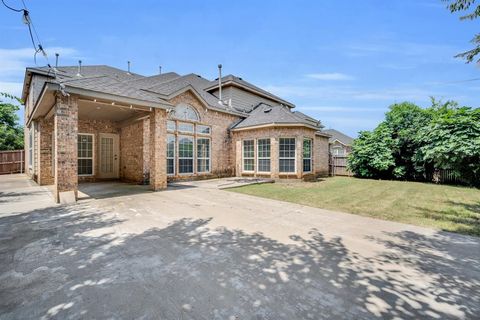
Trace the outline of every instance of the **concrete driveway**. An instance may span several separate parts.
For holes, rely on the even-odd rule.
[[[217,189],[226,184],[236,184],[232,179],[175,184],[166,191],[153,193],[143,187],[112,183],[83,185],[84,199],[74,205],[62,206],[52,204],[46,188],[38,187],[22,176],[0,176],[0,319],[7,319],[253,319],[406,319],[468,319],[480,318],[480,239],[406,225],[253,197]]]

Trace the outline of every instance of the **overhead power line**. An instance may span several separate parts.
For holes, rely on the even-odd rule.
[[[13,8],[6,4],[4,0],[1,0],[4,6],[13,11],[17,12],[21,12],[24,10],[22,9],[17,9]]]
[[[27,25],[31,42],[35,51],[33,56],[34,60],[36,66],[37,64],[36,58],[38,53],[42,54],[46,60],[48,66],[51,67],[49,61],[48,56],[42,45],[39,37],[30,15],[27,7],[24,0],[22,0],[23,9],[17,9],[10,6],[6,4],[5,0],[1,0],[4,6],[10,10],[15,12],[22,13],[22,18],[23,22]]]

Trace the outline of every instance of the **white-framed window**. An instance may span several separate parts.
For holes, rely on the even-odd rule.
[[[193,163],[194,159],[194,138],[189,136],[178,136],[178,159],[179,163],[178,166],[178,170],[179,174],[192,174],[194,171],[194,167]]]
[[[255,151],[254,144],[254,140],[243,140],[243,171],[254,171],[255,167],[255,161],[254,157]]]
[[[175,121],[169,120],[167,120],[167,131],[175,131],[176,129],[176,125]]]
[[[311,172],[312,170],[312,139],[308,138],[304,138],[303,143],[303,172]]]
[[[211,133],[211,127],[206,125],[196,125],[196,130],[197,134],[208,135],[212,134]]]
[[[336,147],[332,147],[331,151],[332,155],[337,156],[344,156],[345,154],[344,148],[340,146],[334,146]]]
[[[175,171],[175,147],[176,143],[175,135],[169,134],[167,136],[167,175],[174,175]]]
[[[279,173],[296,173],[296,168],[295,164],[296,162],[296,138],[279,138]]]
[[[33,166],[34,145],[34,126],[32,123],[29,128],[29,142],[28,146],[29,150],[28,149],[29,155],[29,168],[32,168]]]
[[[270,172],[271,170],[271,145],[269,137],[268,139],[258,139],[257,142],[257,171],[260,172]]]
[[[188,133],[194,133],[194,124],[190,123],[180,122],[178,122],[178,130],[179,132]]]
[[[206,173],[210,172],[210,139],[208,138],[197,138],[197,172],[200,173]]]
[[[174,117],[180,120],[200,121],[199,116],[196,110],[191,106],[183,103],[176,106],[175,109],[174,113]]]
[[[93,175],[93,164],[94,136],[93,134],[79,133],[77,139],[77,150],[78,166],[77,171],[79,176],[88,176]]]

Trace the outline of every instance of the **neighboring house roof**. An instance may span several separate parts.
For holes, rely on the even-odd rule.
[[[250,128],[260,127],[268,125],[298,125],[310,127],[319,131],[322,127],[321,122],[307,116],[300,112],[292,112],[287,106],[277,105],[273,106],[263,103],[261,103],[254,108],[250,113],[247,118],[236,124],[231,128],[234,130],[238,130]]]
[[[332,142],[338,141],[344,145],[349,146],[351,146],[353,142],[354,139],[351,137],[337,130],[333,129],[329,129],[321,131],[328,134],[332,136],[331,137],[329,140],[329,143],[334,143]]]

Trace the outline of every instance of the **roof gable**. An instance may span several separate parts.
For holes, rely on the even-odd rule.
[[[328,130],[324,130],[323,132],[328,134],[332,137],[329,139],[329,143],[333,143],[336,141],[340,142],[342,144],[347,146],[351,146],[353,142],[354,139],[351,137],[337,130],[333,129],[326,129]]]
[[[310,117],[306,118],[304,114],[293,112],[287,107],[280,105],[272,106],[262,103],[254,108],[247,118],[235,125],[233,129],[241,129],[269,125],[296,125],[305,126],[317,130],[321,129],[321,125],[319,121],[313,122]]]

